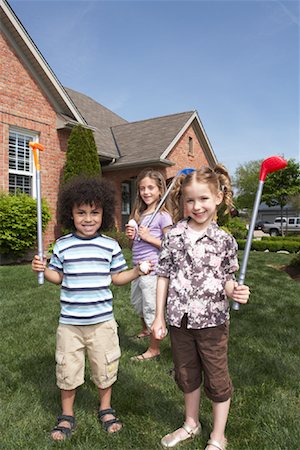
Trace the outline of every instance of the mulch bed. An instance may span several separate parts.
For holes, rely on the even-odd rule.
[[[280,269],[286,272],[294,281],[296,281],[300,282],[300,267],[299,267],[284,266]]]

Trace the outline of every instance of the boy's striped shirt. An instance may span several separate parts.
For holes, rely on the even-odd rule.
[[[127,265],[119,245],[115,240],[103,235],[98,235],[91,239],[81,238],[74,234],[69,234],[61,238],[56,241],[50,262],[49,269],[58,271],[63,274],[60,299],[61,305],[60,323],[76,325],[89,325],[109,320],[113,318],[112,298],[112,293],[109,287],[111,283],[111,275],[127,269]]]

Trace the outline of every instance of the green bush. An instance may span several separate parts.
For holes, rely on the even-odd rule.
[[[293,267],[300,268],[300,251],[298,251],[298,252],[295,256],[291,261],[289,265],[291,267]]]
[[[101,174],[101,168],[97,151],[97,147],[95,141],[93,133],[91,130],[78,125],[73,128],[68,141],[68,147],[66,155],[66,159],[63,176],[63,182],[66,182],[75,176],[83,174],[89,176]]]
[[[3,255],[22,256],[30,249],[34,248],[37,236],[37,215],[36,200],[30,197],[26,194],[21,193],[16,195],[12,195],[7,193],[0,193],[0,251]],[[42,202],[42,225],[44,231],[51,217],[49,209],[44,200]]]
[[[300,235],[291,236],[291,235],[289,236],[272,236],[274,237],[268,236],[262,236],[261,238],[262,240],[273,241],[279,241],[283,240],[290,241],[300,241]]]
[[[127,237],[125,233],[120,231],[114,230],[110,231],[107,231],[103,232],[103,234],[112,238],[116,240],[119,244],[122,249],[125,248],[131,248],[130,241]]]
[[[228,231],[236,238],[234,239],[245,239],[247,236],[248,231],[246,226],[244,222],[240,219],[238,217],[230,219],[225,226]]]
[[[287,251],[291,253],[295,253],[299,251],[300,247],[300,242],[287,240],[286,241],[282,240],[253,240],[251,246],[251,250],[262,251],[268,250],[271,252],[276,252],[282,250]],[[241,239],[237,239],[239,249],[242,250],[245,248],[246,240]]]

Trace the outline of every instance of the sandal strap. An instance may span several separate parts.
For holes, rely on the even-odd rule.
[[[226,441],[223,445],[219,442],[213,439],[209,439],[207,443],[209,445],[211,445],[215,447],[219,450],[225,450],[226,446]]]
[[[114,415],[115,417],[116,411],[114,409],[110,408],[102,410],[100,410],[98,412],[98,418],[100,419],[104,416],[108,414]]]
[[[71,427],[74,428],[75,424],[76,420],[75,422],[75,417],[73,416],[65,415],[61,415],[57,417],[57,424],[61,423],[59,422],[65,421],[69,423],[70,423]]]
[[[67,437],[69,437],[72,433],[72,429],[67,427],[60,426],[56,426],[51,430],[51,434],[57,431],[62,433],[63,434]]]
[[[187,433],[188,434],[192,437],[193,437],[197,434],[199,434],[201,428],[201,424],[199,423],[197,426],[193,427],[192,427],[185,422],[184,423],[182,426],[182,427]]]
[[[102,422],[104,428],[107,430],[114,424],[118,424],[122,422],[117,418],[115,418],[104,422]]]

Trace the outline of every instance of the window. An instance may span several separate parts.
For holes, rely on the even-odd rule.
[[[19,191],[29,195],[33,195],[33,161],[32,152],[28,142],[37,140],[35,135],[20,131],[10,130],[9,137],[9,192],[14,194]]]
[[[122,182],[122,213],[123,215],[127,215],[130,214],[130,185],[128,182],[124,182],[123,184]]]
[[[188,146],[188,156],[194,156],[193,140],[193,138],[191,137],[189,137]]]

